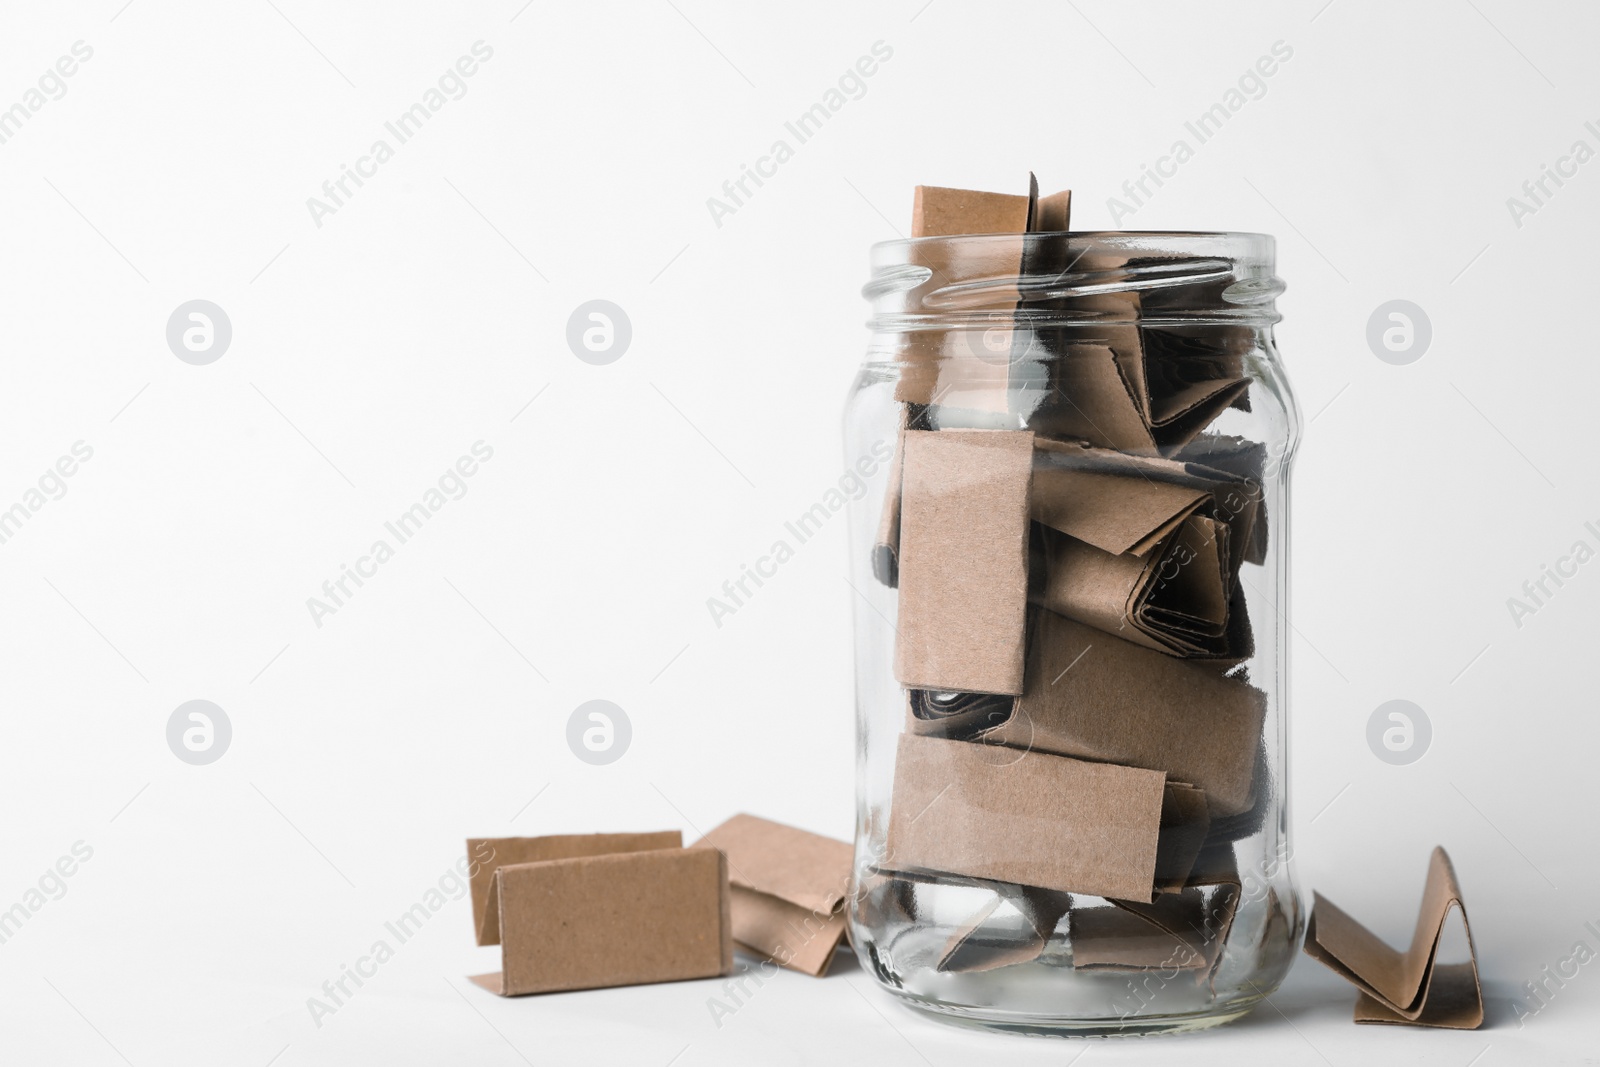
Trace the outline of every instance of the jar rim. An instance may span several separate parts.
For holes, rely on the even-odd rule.
[[[1075,231],[957,235],[895,239],[870,246],[871,278],[861,292],[873,306],[872,328],[899,332],[907,329],[960,327],[1004,317],[1041,326],[1071,325],[1088,320],[1152,325],[1213,322],[1268,325],[1279,320],[1272,303],[1285,287],[1275,275],[1275,237],[1251,232],[1089,230]],[[1103,299],[1113,294],[1144,295],[1144,307],[1135,315],[1132,304]]]
[[[1133,230],[1083,230],[1079,231],[1038,231],[1024,234],[991,233],[899,238],[876,242],[870,246],[876,260],[878,251],[904,247],[926,247],[940,243],[958,244],[998,239],[1015,241],[1019,238],[1062,238],[1101,242],[1110,247],[1145,247],[1158,240],[1173,240],[1184,246],[1213,243],[1219,246],[1236,246],[1242,254],[1252,251],[1269,266],[1273,262],[1276,238],[1272,234],[1250,231]]]

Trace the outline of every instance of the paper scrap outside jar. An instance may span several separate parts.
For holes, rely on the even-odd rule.
[[[825,974],[845,933],[846,918],[841,906],[848,893],[853,861],[851,844],[747,814],[738,814],[716,827],[690,848],[711,847],[726,855],[732,891],[732,933],[739,947],[789,968],[815,977]]]

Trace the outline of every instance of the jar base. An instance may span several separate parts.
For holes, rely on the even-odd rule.
[[[1249,1013],[1264,998],[1256,997],[1231,1003],[1217,1011],[1162,1015],[1141,1015],[1122,1020],[1064,1016],[1058,1017],[992,1011],[931,1001],[889,987],[879,986],[911,1010],[945,1024],[986,1031],[1044,1037],[1139,1037],[1202,1031],[1226,1024]]]

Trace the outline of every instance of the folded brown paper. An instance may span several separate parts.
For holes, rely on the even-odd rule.
[[[825,974],[845,933],[846,917],[841,906],[848,892],[854,854],[850,844],[742,813],[717,826],[692,847],[714,847],[727,857],[732,890],[732,934],[739,947],[787,967],[815,977]]]
[[[1031,962],[1040,957],[1061,918],[1070,906],[1070,894],[994,882],[990,899],[953,932],[935,968],[946,973],[975,973]],[[1019,919],[1008,929],[991,933],[991,922],[996,912],[1007,903],[1016,910]]]
[[[478,946],[500,944],[499,913],[497,903],[491,897],[495,871],[501,866],[656,849],[676,849],[682,846],[681,832],[675,830],[662,832],[565,835],[479,839],[467,839],[468,856],[489,856],[487,861],[473,865],[470,882],[474,929]]]
[[[1247,812],[1257,798],[1253,789],[1265,703],[1265,694],[1241,680],[1226,677],[1202,663],[1177,659],[1119,639],[1048,611],[1035,612],[1024,694],[1008,709],[994,698],[911,693],[912,729],[1040,752],[1161,771],[1205,792],[1211,819]]]
[[[1173,781],[1169,778],[1165,786],[1154,884],[1159,892],[1169,892],[1182,888],[1189,879],[1206,840],[1210,822],[1205,791],[1187,784]]]
[[[1205,955],[1191,940],[1121,908],[1105,905],[1074,910],[1070,925],[1074,969],[1119,971],[1196,970],[1207,966]]]
[[[902,733],[899,741],[887,840],[887,859],[896,869],[940,872],[1048,889],[1133,899],[1152,899],[1166,776],[1159,772],[1076,760],[1042,753]]]
[[[911,237],[916,238],[987,234],[1019,234],[1026,231],[1032,206],[1028,195],[1015,195],[931,186],[917,186],[914,191]]]
[[[1200,327],[1198,334],[1142,324],[1144,291],[1150,283],[1139,275],[1143,265],[1130,253],[1092,247],[1069,257],[1075,292],[1055,302],[1058,314],[1076,321],[1071,328],[1043,330],[1032,341],[1053,356],[1051,386],[1030,415],[1028,425],[1042,433],[1082,439],[1107,448],[1152,454],[1172,450],[1192,439],[1229,406],[1243,403],[1250,384],[1233,344],[1233,328],[1223,325]]]
[[[899,612],[895,657],[895,676],[905,687],[1014,695],[1022,692],[1027,589],[1028,492],[1032,466],[1032,433],[1025,431],[952,430],[948,431],[907,431],[903,436],[902,493],[899,554]]]
[[[912,238],[988,235],[989,239],[959,243],[932,242],[912,248],[907,261],[930,271],[926,283],[907,295],[908,313],[954,310],[945,303],[952,298],[981,320],[955,328],[922,330],[901,335],[899,360],[903,368],[894,393],[897,400],[999,414],[1008,411],[1012,363],[1028,350],[1032,332],[1017,329],[1017,311],[1024,300],[1019,283],[1047,268],[1038,255],[1043,245],[1025,240],[1022,235],[1043,230],[1067,230],[1070,220],[1070,190],[1040,198],[1036,181],[1030,173],[1027,196],[923,186],[914,192]]]
[[[1053,531],[1046,539],[1047,574],[1040,602],[1053,610],[1145,646],[1181,656],[1227,656],[1231,651],[1228,629],[1232,573],[1228,548],[1229,527],[1212,519],[1213,498],[1206,489],[1130,475],[1046,465],[1034,473],[1030,514]]]
[[[900,405],[899,426],[893,456],[888,466],[883,508],[872,551],[871,562],[873,572],[878,581],[891,589],[898,586],[898,559],[900,536],[904,439],[911,417],[911,405]]]
[[[1095,447],[1083,441],[1065,440],[1036,436],[1035,444],[1040,453],[1039,474],[1059,467],[1137,477],[1152,482],[1204,489],[1213,496],[1212,515],[1229,526],[1230,573],[1237,573],[1242,562],[1263,563],[1265,511],[1261,508],[1262,481],[1260,446],[1234,438],[1203,434],[1170,458],[1134,455]]]
[[[472,982],[503,996],[713,977],[731,973],[733,944],[726,859],[714,849],[654,849],[499,866],[490,884],[489,906],[497,908],[502,958],[502,972],[473,977]]]
[[[1475,1029],[1483,1023],[1484,1008],[1470,928],[1455,871],[1443,847],[1435,847],[1430,860],[1422,903],[1409,949],[1399,953],[1320,894],[1315,894],[1312,914],[1308,924],[1305,951],[1357,986],[1361,993],[1354,1012],[1355,1022],[1402,1024],[1457,1029]],[[1443,965],[1435,961],[1445,922],[1452,910],[1459,910],[1469,950],[1468,962]]]
[[[1169,969],[1195,971],[1200,980],[1209,980],[1216,972],[1241,899],[1241,881],[1232,848],[1208,849],[1200,855],[1184,885],[1162,892],[1152,901],[1111,900],[1112,909],[1073,909],[1068,920],[1074,948],[1074,968],[1134,971]]]

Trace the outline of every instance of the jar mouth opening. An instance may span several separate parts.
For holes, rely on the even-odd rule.
[[[986,233],[910,238],[899,238],[873,243],[873,249],[906,244],[941,242],[964,242],[1000,237],[1039,236],[1064,237],[1103,242],[1109,245],[1127,242],[1143,243],[1168,239],[1183,242],[1200,240],[1260,246],[1270,255],[1275,243],[1273,235],[1249,231],[1126,230],[1088,230],[1084,231],[1036,231],[1027,235]]]
[[[1275,240],[1271,235],[1243,232],[1163,231],[1070,231],[1020,234],[982,234],[898,239],[871,246],[872,277],[861,292],[873,306],[872,328],[893,332],[922,328],[949,328],[1006,318],[1043,326],[1136,321],[1147,325],[1218,322],[1267,326],[1279,320],[1273,302],[1285,286],[1274,274]]]

